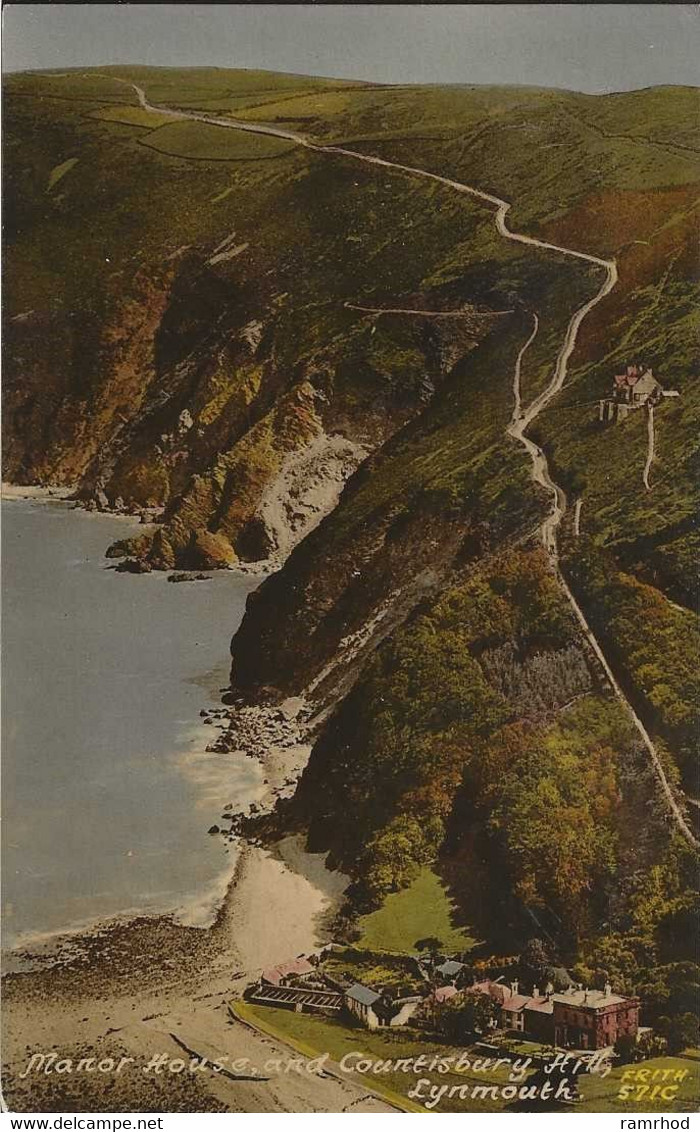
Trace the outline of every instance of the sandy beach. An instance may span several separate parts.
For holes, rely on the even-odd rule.
[[[215,923],[208,929],[181,926],[166,917],[103,925],[73,939],[58,964],[5,977],[3,1023],[5,1102],[12,1111],[347,1111],[391,1111],[350,1081],[298,1072],[263,1070],[273,1055],[284,1062],[292,1053],[231,1018],[226,1005],[262,968],[312,950],[327,940],[323,922],[347,883],[347,877],[326,871],[323,854],[307,854],[298,835],[266,848],[243,843],[232,882]],[[299,761],[299,751],[273,751],[264,762],[268,803],[276,796]],[[194,1056],[239,1067],[229,1076],[205,1067],[196,1072],[147,1069],[152,1058],[175,1064]],[[108,1068],[104,1072],[77,1062],[91,1057]],[[58,1058],[52,1063],[40,1059],[53,1052]]]
[[[52,499],[69,499],[76,487],[64,486],[21,485],[2,482],[0,489],[0,497],[10,500],[23,499],[27,500]]]
[[[231,864],[212,887],[211,880],[166,915],[147,908],[89,919],[69,930],[27,933],[25,944],[5,953],[2,1024],[4,1105],[13,1112],[177,1111],[358,1111],[387,1108],[355,1085],[324,1076],[263,1070],[273,1052],[280,1066],[294,1055],[231,1017],[227,1006],[264,968],[312,951],[328,940],[329,915],[347,885],[347,877],[326,870],[324,855],[306,853],[301,835],[288,836],[272,846],[236,837],[235,814],[262,816],[293,791],[310,753],[305,703],[301,698],[275,708],[204,708],[186,724],[187,740],[175,763],[193,786],[195,810],[186,820],[204,840],[213,814],[220,814],[211,843],[224,840]],[[67,489],[3,486],[4,498],[66,507]],[[187,682],[204,704],[226,676],[209,670]],[[183,870],[197,843],[179,823]],[[239,1065],[227,1075],[206,1067],[216,1062]],[[165,1071],[148,1068],[153,1057],[176,1067]],[[178,873],[178,838],[171,836],[174,872]],[[97,576],[102,578],[101,532],[97,538]],[[170,678],[181,701],[180,672]],[[63,907],[60,892],[53,891],[58,913]],[[86,770],[94,778],[98,768],[92,760]],[[207,917],[194,914],[200,904],[207,909]],[[190,1056],[201,1066],[191,1072]],[[159,781],[156,796],[169,783]],[[89,796],[84,817],[92,814]]]

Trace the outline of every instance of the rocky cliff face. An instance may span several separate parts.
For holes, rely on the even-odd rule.
[[[359,669],[378,642],[391,633],[424,597],[439,590],[455,571],[463,571],[510,538],[525,535],[535,527],[541,504],[529,481],[526,463],[503,436],[510,411],[510,372],[521,342],[524,318],[512,315],[460,364],[419,419],[406,426],[374,456],[369,458],[348,483],[333,513],[292,553],[283,570],[266,581],[250,599],[247,615],[233,643],[233,679],[236,689],[250,695],[297,694],[310,687],[321,705],[333,699]]]
[[[134,104],[125,67],[97,77],[14,76],[8,83],[5,435],[6,479],[72,484],[82,505],[142,512],[154,527],[110,551],[161,569],[257,563],[275,571],[255,592],[233,644],[232,700],[247,700],[245,727],[232,724],[231,744],[254,725],[250,704],[266,704],[266,721],[295,696],[294,744],[309,721],[315,745],[295,799],[279,807],[278,822],[298,824],[353,875],[355,908],[376,904],[427,865],[448,879],[464,907],[478,907],[485,938],[538,925],[578,959],[625,940],[638,959],[661,944],[628,928],[647,898],[643,873],[654,867],[682,903],[692,852],[679,845],[651,766],[568,605],[538,538],[550,497],[532,481],[530,457],[510,433],[516,362],[538,316],[538,333],[521,364],[521,397],[526,406],[550,381],[571,317],[601,286],[599,265],[502,239],[490,206],[435,181],[193,121],[173,122]],[[508,224],[554,243],[617,260],[620,282],[584,322],[563,388],[532,428],[570,502],[559,536],[561,567],[614,662],[617,678],[658,743],[674,791],[691,788],[698,695],[691,660],[698,636],[688,567],[695,544],[697,362],[692,325],[696,264],[689,247],[699,164],[680,124],[692,96],[674,89],[599,100],[561,92],[353,87],[270,77],[271,90],[248,89],[250,75],[160,73],[133,72],[153,101],[290,124],[314,137],[463,181],[513,201]],[[647,487],[648,430],[642,413],[612,431],[601,427],[596,409],[615,368],[642,355],[680,396],[656,412],[656,450]],[[663,934],[664,910],[656,908],[642,927]],[[492,904],[482,894],[495,888],[508,895]]]
[[[112,550],[148,559],[157,569],[267,560],[278,564],[336,503],[344,483],[366,457],[427,405],[456,362],[488,332],[494,295],[455,295],[464,316],[451,326],[365,315],[344,306],[372,291],[378,308],[390,278],[418,306],[439,302],[424,286],[446,257],[457,211],[453,201],[442,216],[409,183],[397,186],[361,168],[352,181],[326,160],[297,152],[203,163],[150,148],[147,124],[121,103],[130,94],[108,82],[65,80],[59,99],[57,79],[20,77],[8,83],[10,149],[21,155],[8,172],[8,271],[13,299],[7,318],[5,401],[6,475],[11,480],[76,485],[78,499],[89,506],[140,511],[160,524],[155,535]],[[426,239],[416,255],[401,233],[415,222],[424,226]],[[457,225],[466,233],[479,220],[464,207]],[[81,155],[59,178],[66,154]],[[122,163],[130,175],[111,180]],[[396,229],[387,247],[387,223]]]

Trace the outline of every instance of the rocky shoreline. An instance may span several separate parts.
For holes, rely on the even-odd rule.
[[[257,827],[261,819],[272,816],[279,802],[285,801],[293,796],[300,775],[308,761],[315,714],[303,697],[292,697],[275,706],[237,706],[200,710],[200,717],[203,723],[217,730],[219,734],[205,747],[208,752],[241,754],[256,760],[262,765],[266,790],[261,798],[244,809],[237,808],[235,801],[228,801],[223,805],[220,822],[209,828],[210,835],[220,835],[230,843],[242,837],[255,846],[263,845]]]
[[[221,796],[222,817],[218,832],[230,846],[228,884],[217,898],[217,911],[208,926],[192,926],[177,909],[170,913],[128,912],[25,942],[6,955],[13,961],[3,976],[6,1090],[19,1112],[56,1108],[56,1100],[42,1094],[44,1078],[21,1078],[30,1057],[51,1050],[72,1058],[87,1048],[108,1054],[116,1040],[134,1058],[161,1052],[173,1033],[194,1018],[205,1043],[220,1043],[219,1019],[226,997],[266,966],[272,966],[327,941],[327,921],[348,880],[325,868],[325,854],[307,854],[301,837],[285,837],[263,846],[256,820],[273,812],[279,800],[291,796],[308,758],[311,710],[302,698],[275,706],[254,707],[230,703],[200,711],[200,721],[212,734],[208,749],[218,753],[241,752],[263,765],[263,781],[256,800],[244,812],[239,801]],[[111,1097],[99,1091],[100,1081],[72,1082],[74,1109],[109,1110]],[[118,1099],[117,1111],[130,1107],[168,1111],[176,1102],[168,1083],[167,1099],[141,1096],[136,1090]],[[9,497],[58,499],[70,504],[63,490],[20,488]],[[237,1035],[243,1051],[250,1050],[250,1034]],[[295,1111],[298,1102],[290,1098],[284,1108]],[[185,1107],[199,1109],[203,1102],[186,1102]],[[270,908],[274,909],[274,931],[270,925]],[[230,1043],[229,1029],[222,1036]]]
[[[40,1073],[21,1078],[33,1056],[50,1052],[61,1057],[109,1056],[116,1039],[124,1045],[123,1051],[141,1064],[171,1048],[174,1035],[197,1033],[196,1048],[227,1050],[236,1042],[241,1056],[251,1056],[252,1034],[241,1028],[231,1028],[226,1011],[227,998],[236,994],[263,969],[326,943],[328,914],[339,900],[348,878],[325,870],[324,855],[306,853],[299,838],[285,838],[273,851],[244,844],[215,924],[205,929],[175,924],[171,918],[140,916],[127,922],[98,925],[74,940],[60,961],[39,969],[5,975],[3,993],[5,1092],[16,1111],[58,1111],[55,1097],[47,1101],[42,1091],[49,1081]],[[141,1073],[123,1082],[128,1089],[118,1100],[110,1090],[114,1079],[96,1073],[84,1080],[71,1080],[70,1111],[112,1111],[147,1111]],[[164,1091],[152,1111],[173,1111],[178,1077],[159,1077]],[[236,1096],[229,1099],[229,1109],[240,1103],[240,1083],[236,1081]],[[291,1098],[285,1106],[291,1112],[297,1103]],[[181,1055],[176,1041],[170,1056]],[[270,921],[270,909],[274,909],[274,931]]]
[[[239,850],[234,870],[210,928],[192,927],[179,919],[179,913],[126,914],[72,929],[51,933],[37,942],[18,946],[5,954],[5,973],[13,977],[58,968],[82,967],[94,958],[103,961],[113,939],[124,940],[133,927],[140,935],[149,923],[160,938],[164,933],[215,931],[225,915],[248,851],[266,849],[275,852],[275,844],[266,844],[261,835],[260,822],[274,814],[278,801],[288,800],[293,794],[311,750],[312,710],[302,697],[288,699],[278,706],[223,706],[199,711],[201,722],[220,733],[205,747],[208,752],[242,754],[262,764],[264,791],[257,800],[244,808],[234,799],[222,803],[220,822],[208,828],[209,835],[220,837]]]
[[[228,702],[228,694],[220,704],[199,710],[200,734],[199,749],[218,755],[238,754],[254,760],[262,766],[262,774],[256,772],[261,786],[242,800],[236,796],[235,784],[229,797],[225,773],[212,809],[201,827],[203,839],[213,818],[218,823],[209,830],[223,838],[228,856],[222,856],[222,873],[215,881],[212,892],[201,893],[202,906],[206,903],[207,915],[190,916],[187,908],[164,912],[157,908],[129,909],[22,939],[3,955],[5,971],[28,972],[71,964],[94,949],[94,941],[114,932],[123,933],[134,922],[169,923],[176,932],[180,925],[197,925],[194,930],[216,921],[216,911],[225,902],[226,868],[231,882],[231,865],[251,847],[262,848],[258,821],[274,813],[277,802],[291,796],[311,750],[308,740],[311,710],[302,698],[288,700],[277,706],[252,706]],[[6,499],[59,501],[63,505],[85,511],[84,505],[68,489],[55,486],[2,485]],[[170,574],[173,582],[212,580],[210,575],[187,571]],[[134,522],[134,515],[122,514],[120,518]],[[108,512],[96,510],[94,515],[108,517]],[[225,770],[225,757],[220,761]]]
[[[225,728],[210,749],[242,752],[263,764],[265,792],[245,810],[232,801],[223,804],[221,826],[210,830],[238,848],[235,863],[212,922],[207,926],[193,926],[178,913],[129,913],[48,935],[4,953],[3,983],[13,1001],[34,1002],[47,997],[56,1002],[109,997],[154,988],[175,966],[195,982],[208,981],[208,970],[220,978],[221,970],[241,967],[247,974],[257,969],[257,955],[269,951],[271,964],[286,957],[285,936],[291,930],[294,952],[297,933],[304,948],[317,945],[321,913],[329,910],[340,896],[347,879],[325,869],[324,854],[307,854],[301,836],[262,840],[257,831],[259,820],[274,813],[278,799],[291,797],[311,749],[304,741],[308,710],[302,700],[286,704],[284,708],[216,708],[199,712],[204,723]],[[268,908],[273,904],[277,910],[278,942],[269,939]]]

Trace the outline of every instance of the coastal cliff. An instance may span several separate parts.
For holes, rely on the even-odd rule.
[[[353,879],[344,927],[428,868],[440,874],[485,941],[544,934],[574,963],[607,962],[617,985],[633,990],[661,966],[664,1003],[684,999],[668,927],[693,897],[697,711],[696,523],[698,399],[692,206],[700,177],[700,156],[682,128],[693,92],[673,87],[606,97],[512,88],[396,88],[243,74],[106,68],[88,75],[17,75],[8,80],[8,309],[4,424],[7,479],[71,485],[82,505],[141,513],[155,528],[110,550],[162,570],[253,564],[272,573],[254,593],[234,642],[230,700],[269,708],[296,696],[304,707],[313,749],[294,796],[280,804],[267,827],[300,829]],[[619,425],[606,425],[598,413],[617,373],[642,358],[673,397],[641,410]],[[297,131],[314,146],[158,113],[158,105]],[[542,523],[555,510],[559,527],[547,544]],[[522,432],[522,414],[540,404]],[[534,473],[532,448],[547,474]]]

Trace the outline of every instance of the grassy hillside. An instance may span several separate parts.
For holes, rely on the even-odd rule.
[[[371,449],[417,411],[445,375],[440,338],[404,319],[370,336],[365,321],[345,309],[345,300],[382,302],[400,292],[425,298],[425,284],[451,251],[456,232],[465,240],[483,218],[478,209],[446,192],[359,168],[350,179],[343,167],[274,139],[236,134],[199,122],[146,123],[128,87],[107,78],[18,76],[10,82],[7,269],[15,302],[7,313],[9,373],[6,383],[6,467],[9,478],[80,482],[81,495],[130,508],[167,508],[166,526],[153,560],[159,563],[187,562],[197,530],[215,530],[242,552],[254,538],[244,529],[286,456],[324,431],[334,431]],[[477,313],[457,331],[457,356],[471,348],[490,327]],[[465,292],[459,299],[465,310],[488,309],[495,296]],[[260,429],[274,408],[276,417],[262,451]],[[311,401],[300,418],[299,395],[310,380]],[[189,93],[201,93],[201,76],[187,75]],[[179,417],[185,411],[193,424],[184,434]],[[240,506],[240,482],[245,483],[245,506]],[[128,102],[115,107],[115,91]],[[285,396],[288,412],[276,411]]]
[[[372,951],[391,951],[405,954],[414,952],[416,942],[429,937],[437,938],[448,952],[464,952],[476,942],[464,927],[458,927],[453,923],[455,911],[438,876],[428,868],[423,868],[407,888],[390,894],[380,908],[362,917],[358,924],[360,935],[357,946]]]
[[[6,279],[5,476],[11,480],[71,483],[89,506],[126,508],[160,520],[155,534],[116,548],[161,568],[277,558],[285,564],[256,591],[233,645],[235,691],[269,701],[305,691],[316,708],[339,705],[321,729],[295,799],[278,820],[307,827],[311,841],[354,876],[348,916],[381,917],[427,875],[439,875],[462,924],[479,939],[509,949],[536,931],[569,962],[599,966],[601,953],[621,984],[644,991],[656,1014],[689,1009],[692,956],[669,947],[669,933],[690,899],[694,856],[676,836],[647,754],[582,638],[536,535],[549,498],[532,483],[530,457],[509,435],[515,361],[538,315],[539,331],[521,366],[524,404],[549,383],[570,318],[602,285],[596,265],[504,240],[495,230],[492,207],[436,182],[270,137],[162,114],[172,107],[295,130],[321,146],[337,144],[464,182],[513,202],[508,225],[553,243],[616,260],[620,281],[584,321],[564,387],[531,429],[570,502],[560,536],[561,566],[604,647],[619,681],[658,745],[672,788],[695,795],[697,716],[697,315],[698,93],[674,87],[597,97],[532,88],[392,87],[254,72],[116,67],[86,73],[11,75],[6,84]],[[654,410],[655,458],[646,484],[647,416],[640,411],[618,425],[602,427],[597,410],[619,368],[640,357],[653,366],[664,388],[679,392]],[[456,318],[381,312],[382,308],[458,313]],[[143,87],[155,110],[140,108],[130,81]]]

